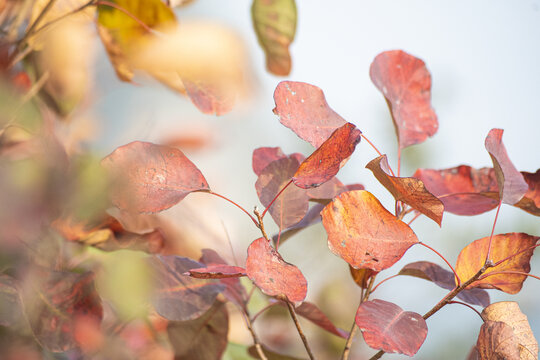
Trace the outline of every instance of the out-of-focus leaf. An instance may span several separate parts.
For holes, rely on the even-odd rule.
[[[22,305],[16,280],[8,275],[0,274],[0,326],[10,327],[13,326],[22,319]]]
[[[224,303],[219,301],[215,301],[211,308],[205,313],[199,317],[192,320],[182,321],[170,321],[167,327],[167,331],[170,342],[174,350],[175,359],[192,360],[219,360],[224,352],[227,345],[227,341],[229,324],[228,313]]]
[[[281,235],[277,234],[272,237],[274,244],[276,244],[279,237],[280,244],[287,240],[294,235],[307,227],[315,224],[321,221],[320,212],[324,208],[325,204],[317,203],[310,208],[302,220],[292,226],[281,232]]]
[[[517,340],[513,334],[512,328],[503,322],[493,321],[486,321],[481,327],[476,346],[480,360],[501,359],[516,360],[520,359]]]
[[[306,189],[316,187],[332,179],[345,164],[355,149],[361,138],[361,132],[352,123],[347,123],[334,131],[327,140],[306,159],[300,165],[298,169],[294,174],[293,181],[297,186]]]
[[[154,296],[153,303],[158,313],[169,320],[178,321],[192,320],[199,317],[211,307],[218,294],[224,290],[225,286],[214,280],[195,279],[182,274],[192,269],[204,267],[203,265],[191,259],[170,255],[172,256],[161,256],[152,258],[150,262],[156,273],[156,292]]]
[[[486,323],[493,321],[494,322],[500,322],[504,323],[510,327],[517,343],[518,343],[519,353],[519,360],[538,360],[538,353],[539,347],[529,324],[527,316],[521,312],[518,303],[511,301],[493,303],[482,311],[482,316]]]
[[[97,5],[98,17],[97,25],[99,34],[111,61],[119,78],[124,81],[131,81],[134,67],[131,59],[156,36],[148,30],[150,29],[164,31],[176,26],[176,19],[172,10],[159,0],[145,0],[144,5],[137,0],[114,0],[114,7],[104,4]]]
[[[444,205],[440,200],[428,191],[421,180],[413,177],[398,177],[390,175],[389,168],[386,155],[383,155],[369,162],[365,167],[371,170],[377,179],[394,197],[398,201],[404,202],[423,214],[434,220],[437,224],[441,225],[442,218],[444,210]]]
[[[362,303],[359,307],[356,314],[356,323],[362,332],[364,339],[369,346],[375,349],[379,349],[389,353],[398,353],[413,356],[419,349],[426,338],[428,329],[425,321],[420,314],[412,312],[404,311],[398,306],[392,303],[377,299]]]
[[[434,263],[423,261],[417,261],[419,262],[410,263],[406,265],[400,270],[399,275],[406,275],[421,278],[430,281],[443,288],[449,290],[453,290],[455,287],[455,277],[453,273]],[[489,295],[485,290],[479,289],[465,289],[458,294],[457,297],[464,301],[475,305],[479,305],[485,307],[490,304],[490,299]]]
[[[379,273],[368,268],[362,268],[356,269],[349,265],[349,268],[351,276],[357,285],[364,289],[368,288],[368,280],[372,278],[374,276],[378,274]]]
[[[267,68],[271,73],[281,76],[285,76],[289,74],[291,69],[291,59],[289,51],[289,46],[295,38],[297,15],[295,0],[253,0],[251,11],[254,28],[260,44],[266,55],[266,60]]]
[[[398,138],[399,145],[401,149],[424,141],[435,134],[438,128],[437,116],[431,106],[431,76],[422,60],[400,50],[393,50],[384,52],[376,56],[370,67],[370,77],[377,88],[383,93],[391,111]]]
[[[132,142],[117,149],[102,160],[102,164],[109,174],[113,182],[111,193],[111,199],[118,208],[134,212],[156,212],[164,210],[176,204],[191,192],[209,190],[209,187],[204,177],[197,167],[178,149],[145,142]]]
[[[277,147],[262,147],[254,150],[252,157],[252,167],[255,174],[259,176],[266,166],[276,160],[286,157],[281,148]]]
[[[273,248],[268,243],[263,237],[253,241],[248,248],[248,254],[246,262],[246,269],[248,277],[267,295],[279,297],[284,296],[290,301],[294,303],[300,303],[305,299],[307,292],[307,281],[299,269],[295,266],[284,261],[279,253]]]
[[[498,205],[497,197],[497,183],[492,169],[489,168],[475,169],[468,166],[462,165],[457,167],[442,170],[422,169],[418,169],[413,176],[421,180],[429,191],[439,198],[443,202],[445,211],[460,215],[476,215],[494,209]],[[491,192],[495,195],[495,199],[486,195]]]
[[[510,271],[517,271],[527,273],[530,271],[530,260],[535,249],[530,247],[535,245],[540,237],[530,235],[523,233],[507,233],[493,236],[490,256],[492,261],[495,263],[515,254],[518,254],[496,266],[488,268],[482,276],[483,277],[493,272]],[[489,243],[489,237],[485,237],[474,241],[465,247],[460,253],[458,257],[455,269],[460,278],[465,281],[473,276],[483,267],[487,254]],[[468,288],[476,288],[497,289],[511,294],[515,294],[519,292],[527,276],[518,274],[496,274],[474,282]]]
[[[375,271],[380,271],[391,266],[401,258],[407,249],[418,242],[417,238],[412,229],[406,224],[399,220],[382,206],[375,196],[366,191],[357,190],[342,193],[324,208],[321,213],[323,223],[328,235],[328,245],[331,251],[342,258],[354,268],[369,268]]]
[[[196,107],[204,114],[210,114],[221,115],[231,111],[237,95],[232,91],[228,91],[227,87],[216,84],[205,82],[203,80],[193,81],[186,79],[183,81],[188,95]]]
[[[281,354],[268,350],[267,348],[261,345],[263,352],[268,360],[302,360],[302,359]],[[256,359],[261,359],[261,358],[258,353],[256,348],[253,344],[248,350],[249,355]]]
[[[493,164],[498,185],[500,198],[503,203],[513,205],[519,201],[525,194],[528,190],[528,185],[525,181],[522,174],[517,170],[509,158],[502,140],[503,130],[501,129],[492,129],[488,134],[485,141],[485,146],[491,157]]]
[[[192,269],[182,275],[188,275],[195,278],[204,279],[213,279],[234,278],[243,276],[247,276],[244,268],[236,266],[224,265],[209,265],[209,266],[201,268]]]
[[[274,99],[276,107],[272,110],[278,116],[281,123],[292,130],[301,138],[307,141],[315,147],[318,148],[327,140],[334,131],[347,123],[346,121],[329,107],[326,101],[323,91],[316,86],[301,82],[283,81],[278,84],[274,93]]]
[[[103,315],[103,311],[100,298],[94,286],[94,274],[89,272],[84,274],[80,274],[69,272],[56,272],[44,270],[33,273],[32,284],[24,293],[22,297],[26,316],[34,334],[41,345],[52,352],[63,352],[77,347],[76,329],[80,321],[91,323],[98,331]]]
[[[289,156],[272,162],[265,167],[261,172],[255,185],[259,199],[266,208],[279,192],[288,184],[298,168],[300,164],[297,158],[293,156]],[[304,217],[308,210],[309,206],[309,199],[305,190],[294,186],[288,186],[281,194],[269,209],[270,214],[278,226],[282,228],[287,228],[297,223]]]
[[[229,300],[233,302],[243,309],[246,305],[247,299],[247,293],[244,287],[238,278],[223,278],[219,280],[222,284],[226,286],[225,290],[223,291],[223,295]],[[224,261],[218,253],[211,249],[202,249],[202,255],[199,261],[206,265],[228,265],[225,260]],[[244,268],[244,272],[246,271]]]
[[[476,346],[472,346],[472,347],[468,355],[467,356],[466,360],[477,360],[481,359],[478,357],[480,356],[478,350]]]
[[[335,177],[328,181],[318,187],[314,188],[307,189],[307,193],[310,199],[316,201],[329,200],[335,197],[341,193],[348,190],[346,186]]]

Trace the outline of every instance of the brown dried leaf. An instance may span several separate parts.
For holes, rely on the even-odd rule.
[[[538,360],[538,343],[535,338],[530,326],[526,315],[521,312],[518,303],[511,301],[493,303],[482,311],[482,316],[485,321],[493,321],[502,322],[511,327],[514,336],[518,344],[520,360]]]
[[[145,142],[136,141],[120,147],[102,160],[102,166],[108,171],[113,183],[111,194],[112,201],[118,208],[134,212],[158,212],[171,207],[180,201],[191,192],[209,190],[209,187],[204,177],[197,167],[178,149]]]
[[[307,292],[307,282],[300,270],[295,266],[284,261],[279,253],[273,248],[268,243],[264,238],[260,238],[252,242],[248,249],[248,254],[246,262],[246,267],[247,275],[254,283],[258,287],[267,295],[279,297],[284,296],[290,301],[294,303],[300,303],[305,299]]]
[[[408,248],[417,243],[418,239],[411,228],[406,224],[387,211],[371,193],[361,190],[356,190],[342,193],[323,209],[321,213],[324,226],[328,234],[328,244],[331,251],[342,258],[354,268],[369,268],[375,271],[380,271],[391,266],[401,258]]]
[[[247,275],[245,269],[237,266],[223,265],[215,264],[217,265],[210,265],[206,267],[201,268],[191,269],[182,275],[188,275],[195,278],[204,279],[212,279],[235,278],[245,276]]]
[[[502,140],[503,130],[501,129],[492,129],[488,134],[485,141],[485,146],[491,157],[493,163],[499,190],[499,195],[502,202],[513,205],[519,201],[525,194],[528,190],[528,185],[523,178],[523,176],[515,167],[509,158]]]
[[[476,288],[497,289],[511,294],[515,294],[519,292],[527,276],[518,274],[498,274],[486,277],[485,276],[493,272],[510,271],[517,271],[527,273],[530,271],[530,260],[535,250],[531,247],[535,245],[540,237],[530,235],[523,233],[509,233],[493,235],[490,258],[495,263],[517,253],[520,253],[494,267],[488,268],[482,276],[483,278],[472,283],[468,288]],[[489,244],[489,237],[484,237],[473,242],[466,246],[460,253],[458,257],[455,269],[460,278],[465,281],[475,275],[484,265]]]
[[[413,177],[398,177],[390,175],[389,168],[386,155],[382,155],[368,163],[365,167],[371,170],[377,179],[394,197],[397,201],[401,201],[409,205],[413,208],[432,219],[440,226],[444,210],[444,205],[440,200],[427,190],[422,181]]]
[[[377,299],[362,303],[357,310],[355,321],[362,332],[364,339],[369,346],[375,349],[379,349],[389,353],[398,353],[413,356],[419,349],[426,338],[428,329],[425,321],[420,314],[412,312],[404,311],[398,306],[392,303]]]
[[[510,326],[502,322],[494,321],[487,321],[481,327],[476,346],[480,360],[520,360],[518,344]]]
[[[276,106],[273,111],[279,118],[281,123],[292,130],[301,138],[307,141],[315,147],[318,148],[327,140],[334,131],[347,123],[346,121],[329,107],[326,101],[323,91],[316,86],[301,82],[283,81],[278,84],[274,93],[274,99]]]
[[[347,123],[334,131],[331,136],[305,160],[300,165],[293,177],[293,182],[299,187],[306,189],[318,186],[332,179],[345,164],[355,149],[361,138],[361,132],[352,123]]]
[[[399,145],[401,149],[424,141],[435,134],[438,129],[437,117],[431,105],[431,76],[422,60],[400,50],[393,50],[384,52],[376,56],[370,67],[370,77],[374,84],[384,95],[391,111],[398,138]]]
[[[364,289],[368,288],[368,280],[369,280],[374,276],[375,276],[379,273],[368,268],[364,268],[356,269],[349,265],[350,274],[357,285]]]

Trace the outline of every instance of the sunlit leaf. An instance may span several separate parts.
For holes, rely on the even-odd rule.
[[[334,131],[331,136],[305,160],[300,165],[298,169],[294,174],[293,181],[297,186],[306,189],[316,187],[332,179],[345,164],[355,149],[361,138],[361,132],[352,123],[347,123]]]
[[[417,238],[412,229],[406,224],[387,211],[371,193],[361,190],[357,190],[342,193],[324,208],[321,213],[323,224],[328,235],[328,245],[331,251],[342,258],[354,268],[369,268],[375,271],[380,271],[391,266],[401,258],[408,248],[418,242]]]
[[[441,223],[444,210],[444,206],[441,201],[427,190],[422,181],[412,177],[400,177],[392,176],[389,172],[389,168],[386,156],[385,154],[369,162],[365,167],[371,170],[377,179],[394,197],[397,201],[401,201],[409,205],[413,208],[430,218],[440,225]]]
[[[295,36],[297,16],[295,0],[253,0],[251,11],[254,28],[260,44],[266,55],[266,62],[268,70],[272,73],[276,75],[284,76],[289,74],[291,69],[291,59],[289,51],[289,47]]]
[[[229,325],[228,313],[225,304],[219,301],[215,301],[211,308],[199,317],[192,320],[182,321],[169,321],[167,328],[167,333],[172,347],[174,351],[175,359],[192,360],[219,360],[224,352],[227,345],[227,341]]]
[[[255,185],[259,199],[266,208],[279,192],[288,184],[298,168],[300,164],[297,158],[293,156],[289,156],[272,162],[265,167],[261,172]],[[309,200],[306,190],[297,187],[289,185],[272,205],[269,209],[271,215],[276,224],[282,228],[287,228],[297,223],[304,217],[308,210],[309,206]]]
[[[327,140],[334,131],[347,123],[346,121],[329,107],[326,101],[323,91],[316,86],[301,82],[283,81],[278,84],[274,93],[274,99],[276,107],[272,110],[278,116],[281,123],[292,130],[301,138],[307,141],[315,147],[318,148]]]
[[[156,212],[164,210],[176,204],[191,192],[210,189],[203,175],[191,161],[179,149],[145,142],[132,142],[117,149],[102,160],[102,164],[108,172],[113,182],[113,186],[111,190],[111,198],[114,204],[121,209],[136,212]]]
[[[78,322],[82,321],[89,322],[99,331],[101,320],[103,316],[103,311],[100,298],[94,286],[94,274],[89,272],[82,274],[67,272],[57,272],[45,270],[41,270],[33,273],[33,286],[27,289],[22,297],[26,316],[34,334],[41,345],[52,352],[63,352],[78,346],[75,335]]]
[[[493,303],[482,311],[482,316],[486,323],[491,322],[500,322],[504,323],[510,327],[517,343],[518,343],[519,353],[519,360],[538,360],[538,343],[535,338],[530,326],[526,315],[521,312],[518,303],[511,301]]]
[[[399,147],[404,148],[424,141],[435,134],[438,128],[437,116],[431,106],[431,76],[422,60],[400,50],[393,50],[384,52],[376,56],[370,68],[370,77],[374,84],[384,95],[390,108],[398,137]]]
[[[516,254],[518,254],[496,266],[488,268],[484,273],[483,277],[493,272],[510,271],[515,271],[527,273],[530,271],[530,260],[535,250],[531,247],[535,245],[540,237],[530,235],[523,233],[508,233],[493,236],[490,258],[494,263]],[[460,278],[465,281],[473,276],[484,266],[484,262],[486,258],[489,244],[489,237],[484,237],[473,242],[466,246],[460,253],[458,257],[455,269]],[[474,282],[470,286],[470,288],[476,287],[490,289],[497,289],[511,294],[515,294],[519,292],[527,276],[519,274],[496,274]]]
[[[178,321],[182,321],[191,320],[199,317],[211,307],[218,294],[224,290],[225,286],[214,280],[195,279],[189,276],[181,275],[191,269],[204,267],[203,265],[193,260],[178,256],[161,256],[152,258],[150,263],[155,270],[156,286],[156,290],[153,303],[158,313],[169,320]]]
[[[523,178],[523,176],[515,167],[509,158],[502,140],[503,130],[501,129],[491,129],[485,141],[485,146],[491,157],[493,163],[499,190],[499,195],[502,202],[512,205],[518,202],[525,194],[528,190],[528,185]]]
[[[421,278],[430,281],[443,288],[449,290],[453,290],[455,287],[455,277],[453,272],[449,271],[434,263],[423,261],[418,261],[406,265],[400,270],[399,275],[406,275]],[[490,299],[489,295],[485,290],[479,289],[464,289],[456,296],[466,302],[485,307],[490,304]]]
[[[425,321],[420,314],[412,312],[404,311],[398,306],[392,303],[377,299],[362,303],[359,307],[356,314],[356,323],[362,332],[364,339],[369,346],[375,349],[379,349],[389,353],[398,353],[413,356],[419,349],[426,338],[428,329]]]
[[[248,254],[246,262],[246,268],[248,277],[267,295],[279,297],[284,296],[290,301],[294,303],[300,303],[305,299],[307,292],[307,282],[299,269],[295,266],[284,261],[279,253],[273,248],[268,243],[264,238],[260,238],[252,242],[248,249]]]

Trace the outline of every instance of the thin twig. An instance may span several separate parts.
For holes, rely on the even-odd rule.
[[[466,303],[460,301],[456,301],[452,300],[453,301],[448,302],[448,304],[459,304],[465,306],[469,308],[478,314],[480,318],[481,318],[483,322],[484,320],[480,312],[470,305]]]
[[[461,280],[458,275],[456,271],[453,267],[447,260],[444,256],[434,249],[426,244],[422,242],[417,243],[429,249],[439,256],[451,269],[454,274],[458,286],[462,285],[461,284]]]
[[[350,352],[352,345],[352,341],[358,330],[358,328],[354,318],[344,349],[342,355],[341,360],[348,360]]]
[[[257,222],[257,227],[260,229],[263,236],[269,243],[270,241],[270,240],[266,233],[263,222],[262,215],[259,213],[257,208],[255,206],[254,213],[256,215],[258,223]]]
[[[491,253],[492,241],[495,229],[495,225],[496,225],[500,209],[502,204],[502,200],[500,200],[498,205],[492,229],[489,240],[488,248],[485,260],[485,262],[486,266],[489,262],[490,265],[492,265],[490,257]]]
[[[376,151],[379,156],[381,156],[383,155],[373,143],[362,133],[361,136],[365,141],[367,141],[370,146]],[[396,176],[395,175],[389,164],[388,166],[389,170],[392,176]]]
[[[273,204],[275,201],[285,190],[293,181],[292,178],[277,194],[274,198],[264,210],[261,216],[263,219],[266,213]]]
[[[256,219],[246,210],[241,206],[235,202],[224,196],[215,192],[209,190],[205,192],[213,195],[223,199],[227,201],[232,204],[238,208],[251,218],[251,219],[258,228],[258,223]]]
[[[267,310],[274,306],[278,304],[277,302],[271,302],[265,306],[254,315],[251,317],[251,321],[252,323],[255,322],[258,317]]]
[[[251,334],[254,344],[256,350],[261,360],[268,360],[268,359],[264,353],[264,352],[257,336],[253,328],[253,325],[251,319],[250,321],[250,316],[246,309],[242,309],[242,311],[241,312],[243,316],[246,323],[246,326]]]
[[[283,299],[286,303],[289,310],[291,316],[304,345],[310,359],[313,360],[315,359],[305,336],[301,328],[297,317],[295,311],[294,307],[291,302],[287,299]]]

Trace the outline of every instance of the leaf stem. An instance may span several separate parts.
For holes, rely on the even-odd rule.
[[[459,304],[465,306],[469,308],[478,314],[480,318],[481,318],[483,322],[484,320],[481,314],[481,313],[472,306],[466,303],[460,301],[456,301],[452,300],[453,301],[448,302],[448,304]]]
[[[383,155],[373,143],[362,133],[361,136],[377,153],[380,157],[381,156]],[[395,176],[393,171],[389,164],[389,170],[393,177],[394,176]]]
[[[259,316],[267,310],[274,306],[278,304],[277,302],[271,302],[265,306],[254,315],[251,318],[251,322],[254,323]]]
[[[422,215],[420,212],[417,212],[414,216],[414,217],[406,224],[410,226],[412,223],[413,222],[419,217]]]
[[[527,248],[522,250],[503,259],[498,261],[493,265],[494,267],[499,265],[503,262],[508,260],[520,254],[540,246],[540,243]]]
[[[264,218],[264,217],[266,213],[276,200],[283,192],[293,181],[292,178],[277,194],[274,198],[264,210],[261,216],[261,219]]]
[[[254,344],[256,350],[261,360],[268,360],[268,359],[264,353],[262,347],[256,334],[253,328],[253,324],[250,318],[249,311],[248,313],[247,309],[242,309],[242,314],[246,323],[246,326],[251,334]]]
[[[495,229],[495,225],[496,225],[500,209],[502,204],[502,200],[500,200],[498,205],[495,217],[493,224],[492,229],[489,240],[487,253],[486,255],[485,264],[489,264],[492,265],[492,263],[490,259],[492,243],[492,241]]]
[[[232,204],[238,208],[242,211],[249,216],[256,226],[259,227],[258,225],[259,225],[256,219],[246,210],[241,206],[235,202],[226,197],[211,190],[206,191],[206,192],[213,195],[223,199],[227,201]]]
[[[283,299],[286,303],[292,319],[302,340],[302,341],[310,359],[313,360],[315,359],[305,336],[301,328],[297,317],[295,311],[294,307],[291,302],[287,299]]]
[[[491,272],[482,276],[477,280],[481,280],[493,275],[506,274],[514,274],[527,276],[532,277],[538,280],[540,280],[540,277],[535,275],[524,272],[516,271],[494,271],[496,272]]]
[[[254,213],[257,218],[257,227],[260,229],[263,236],[269,243],[271,242],[265,230],[263,220],[261,215],[258,211],[256,207],[255,206]]]
[[[393,275],[380,281],[377,285],[375,285],[371,291],[372,292],[374,292],[380,285],[389,280],[398,276],[400,276],[399,272],[398,274]]]
[[[447,260],[444,256],[434,249],[426,244],[422,242],[417,243],[429,249],[438,255],[451,269],[454,274],[457,283],[458,288],[461,284],[461,280],[455,270],[452,266]]]

